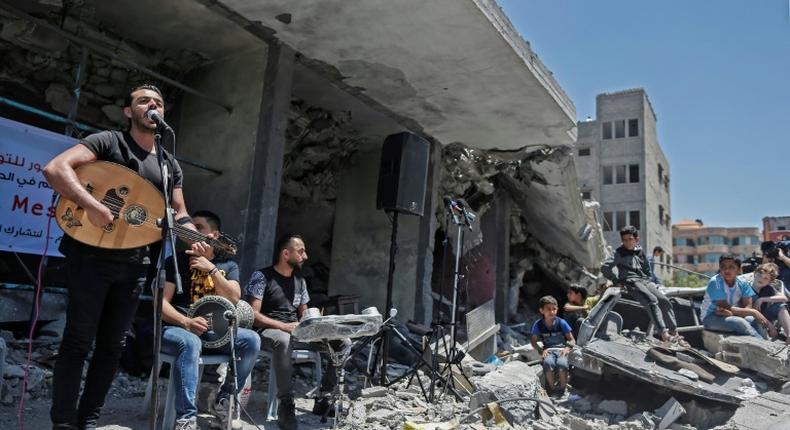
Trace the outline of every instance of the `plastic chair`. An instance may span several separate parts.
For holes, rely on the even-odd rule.
[[[319,352],[310,350],[299,349],[292,351],[292,359],[294,364],[307,363],[313,363],[314,369],[313,373],[315,386],[308,394],[308,396],[320,389],[322,377],[321,357]],[[270,361],[268,380],[267,403],[268,401],[267,414],[267,421],[272,421],[278,419],[277,411],[279,404],[279,400],[277,397],[277,376],[271,365],[272,356],[270,351],[261,349],[260,355],[267,357]]]
[[[162,363],[170,363],[170,369],[166,391],[161,430],[169,430],[173,428],[176,420],[175,401],[175,381],[173,373],[176,356],[160,353],[160,369],[155,370],[159,373]],[[215,365],[225,363],[229,363],[231,359],[230,355],[216,354],[201,355],[199,360],[198,383],[198,387],[202,376],[204,365]],[[150,408],[150,400],[152,393],[152,385],[154,372],[152,371],[146,390],[144,402],[144,408],[147,413],[151,413]]]

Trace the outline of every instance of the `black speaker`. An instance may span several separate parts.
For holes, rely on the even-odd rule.
[[[407,131],[387,136],[383,145],[378,184],[376,207],[383,210],[422,216],[423,214],[429,161],[430,145],[428,141]]]

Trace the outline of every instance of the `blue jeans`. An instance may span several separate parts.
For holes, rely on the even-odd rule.
[[[740,335],[749,335],[761,339],[766,339],[762,334],[762,328],[758,321],[751,316],[744,317],[736,316],[729,316],[725,317],[713,314],[706,316],[703,320],[703,325],[706,329],[724,332],[731,332]]]
[[[769,321],[773,322],[777,321],[779,317],[779,313],[784,309],[786,309],[786,303],[771,303],[764,306],[761,312]]]
[[[174,326],[166,326],[163,331],[162,346],[162,352],[167,354],[176,356],[174,363],[173,376],[175,380],[175,405],[177,418],[189,418],[197,415],[196,395],[198,382],[198,374],[199,360],[202,350],[201,342],[198,336],[180,327]],[[240,328],[235,339],[235,350],[238,360],[236,377],[238,392],[243,388],[246,379],[253,369],[260,347],[260,339],[257,333],[251,330]],[[227,377],[218,396],[229,395],[231,388],[231,379]],[[222,348],[210,351],[209,353],[230,354],[230,345],[226,345]]]
[[[544,371],[554,371],[554,370],[567,372],[569,367],[567,355],[565,357],[561,354],[564,348],[548,348],[548,354],[543,360],[542,364]]]

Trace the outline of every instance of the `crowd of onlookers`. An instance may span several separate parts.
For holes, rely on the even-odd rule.
[[[568,289],[562,318],[557,316],[559,308],[557,299],[551,296],[541,297],[537,306],[542,317],[532,324],[531,337],[532,345],[541,352],[547,390],[552,394],[564,393],[568,377],[568,354],[575,343],[575,337],[582,322],[600,299],[602,291],[609,286],[618,286],[647,310],[658,337],[663,341],[683,347],[690,346],[679,333],[672,304],[659,288],[660,282],[654,271],[654,261],[664,253],[662,247],[655,247],[651,256],[647,256],[639,244],[638,230],[631,225],[620,230],[621,244],[604,263],[600,270],[607,282],[600,286],[596,295],[590,296],[584,287],[572,284]],[[742,274],[742,260],[733,254],[720,255],[718,273],[709,279],[701,307],[701,321],[706,330],[752,336],[762,339],[779,339],[790,344],[790,312],[788,306],[788,295],[783,286],[790,278],[790,259],[780,247],[773,247],[767,242],[762,245],[763,255],[761,263],[750,264]]]

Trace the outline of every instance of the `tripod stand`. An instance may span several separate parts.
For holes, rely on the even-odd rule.
[[[406,378],[410,378],[407,387],[416,378],[421,391],[426,401],[431,401],[426,386],[418,372],[422,369],[429,369],[431,381],[439,381],[446,386],[448,385],[447,379],[437,372],[436,368],[424,358],[423,352],[416,348],[409,339],[395,327],[395,317],[398,311],[392,307],[390,311],[390,318],[384,321],[380,330],[377,334],[368,338],[355,346],[350,355],[354,355],[370,344],[372,349],[370,354],[366,371],[372,382],[379,359],[384,360],[383,352],[384,340],[392,333],[399,339],[401,344],[418,359],[401,375],[391,380],[387,379],[387,373],[380,375],[381,386],[391,386]],[[381,372],[386,372],[386,363],[382,363],[379,368]],[[451,388],[452,392],[460,400],[462,396],[456,390]],[[373,345],[379,342],[379,348]],[[378,352],[382,352],[381,358]]]
[[[457,228],[453,282],[453,291],[449,325],[450,331],[450,342],[449,347],[445,335],[447,322],[443,320],[443,312],[440,304],[437,322],[433,324],[432,334],[428,344],[432,344],[432,374],[429,402],[435,401],[435,392],[436,380],[432,375],[448,375],[449,383],[445,383],[442,394],[446,394],[448,389],[458,396],[453,375],[453,365],[461,376],[463,372],[460,362],[463,358],[463,353],[457,349],[457,304],[460,279],[464,276],[460,274],[460,260],[463,250],[465,227],[471,230],[475,215],[468,210],[468,206],[463,199],[454,200],[444,196],[444,201],[448,210],[448,214]],[[440,300],[444,299],[444,263],[447,253],[447,237],[444,242],[444,257],[442,275],[439,291]],[[438,354],[440,340],[444,349],[445,363],[439,372]],[[447,221],[445,231],[449,230]]]

